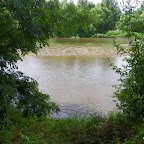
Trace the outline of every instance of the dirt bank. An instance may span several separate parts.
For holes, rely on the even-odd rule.
[[[76,55],[85,56],[85,55],[87,56],[91,55],[96,56],[115,56],[117,55],[117,51],[115,47],[114,46],[113,39],[108,38],[104,39],[100,38],[79,38],[75,39],[71,38],[52,38],[48,40],[49,46],[47,46],[43,48],[40,50],[39,51],[37,55],[40,56],[78,56]],[[124,48],[128,47],[128,40],[126,39],[118,39],[115,41],[122,45]]]
[[[69,56],[78,55],[82,56],[87,55],[87,56],[91,55],[96,56],[116,56],[117,54],[116,48],[114,46],[110,45],[108,47],[102,46],[89,47],[85,46],[77,46],[79,47],[73,46],[62,46],[64,47],[59,46],[55,47],[57,46],[49,46],[41,49],[37,54],[39,56]]]

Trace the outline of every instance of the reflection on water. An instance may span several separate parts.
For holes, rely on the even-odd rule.
[[[63,45],[67,44],[71,45],[78,44],[82,45],[83,44],[110,44],[108,43],[113,44],[114,39],[112,38],[52,38],[47,41],[51,44],[49,45],[54,44],[65,44]],[[118,38],[117,37],[116,42],[122,44],[128,43],[128,39],[124,38]]]
[[[39,87],[41,91],[50,95],[52,100],[53,101],[60,105],[60,107],[62,110],[61,116],[66,116],[71,113],[78,112],[83,112],[87,110],[90,113],[103,111],[101,112],[104,114],[114,109],[115,105],[112,100],[112,96],[114,89],[111,85],[118,83],[117,80],[119,76],[113,72],[109,66],[108,57],[80,56],[73,56],[45,57],[25,56],[23,62],[18,62],[19,70],[23,71],[26,75],[30,76],[37,80],[39,84]],[[114,63],[119,66],[122,64],[122,58],[118,57],[113,57],[109,59]]]

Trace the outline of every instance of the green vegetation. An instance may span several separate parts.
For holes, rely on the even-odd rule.
[[[79,143],[88,144],[109,144],[107,143],[114,144],[143,144],[144,142],[144,138],[143,140],[144,134],[143,123],[141,124],[137,124],[124,117],[124,116],[118,113],[117,114],[112,113],[108,116],[110,118],[93,115],[89,117],[83,116],[85,117],[81,117],[78,115],[72,116],[67,118],[55,119],[44,117],[36,118],[38,117],[31,117],[25,118],[20,115],[21,114],[13,113],[9,120],[13,123],[8,123],[6,124],[1,128],[0,143],[17,144],[30,144],[28,143],[37,144],[41,143],[44,144],[81,144]]]
[[[8,125],[4,125],[6,126],[2,128],[2,134],[0,137],[0,143],[19,143],[26,144],[30,143],[35,144],[43,143],[54,144],[64,144],[62,143],[68,144],[72,143],[74,144],[78,144],[82,143],[87,144],[99,144],[101,143],[106,144],[108,143],[113,144],[120,143],[122,142],[126,144],[124,141],[128,141],[125,139],[133,139],[135,135],[135,131],[132,131],[132,123],[130,122],[121,115],[117,114],[112,114],[107,118],[93,115],[89,117],[81,117],[77,115],[68,118],[54,119],[43,117],[39,118],[35,117],[24,118],[17,114],[12,114],[12,118],[11,116],[10,119],[13,123],[12,126]],[[136,137],[134,138],[139,139],[142,141],[141,137]]]
[[[37,115],[37,116],[46,115],[52,112],[59,110],[56,104],[50,101],[50,96],[46,94],[42,94],[38,89],[38,83],[33,79],[24,75],[22,72],[17,71],[16,61],[21,60],[21,55],[25,56],[24,55],[31,51],[36,53],[38,49],[47,44],[47,40],[52,32],[51,31],[51,27],[47,24],[47,20],[49,17],[45,10],[45,1],[43,0],[38,1],[32,0],[28,1],[18,0],[2,0],[0,3],[0,122],[9,117],[10,111],[21,111],[24,116]]]
[[[114,31],[109,31],[105,34],[102,34],[98,33],[93,35],[92,37],[97,38],[111,38],[122,37],[124,37],[122,38],[127,37],[127,33],[119,30],[112,30]]]
[[[89,37],[95,34],[96,33],[104,33],[108,31],[109,30],[114,30],[116,25],[116,22],[119,20],[121,13],[120,9],[116,0],[102,0],[101,4],[95,5],[94,3],[90,2],[87,0],[78,0],[78,4],[74,4],[73,1],[68,2],[67,0],[62,0],[64,1],[60,2],[57,0],[49,0],[46,5],[47,9],[47,12],[53,14],[49,17],[53,18],[52,17],[55,19],[51,21],[56,23],[51,27],[53,27],[55,31],[53,31],[53,36],[64,37],[70,37],[74,36],[85,37]]]
[[[127,62],[127,66],[123,66],[123,69],[112,66],[116,73],[117,73],[121,76],[119,80],[121,84],[115,86],[117,90],[114,94],[114,98],[115,96],[119,101],[117,104],[118,108],[122,110],[123,111],[123,115],[129,119],[130,119],[137,122],[142,122],[144,117],[144,66],[144,43],[143,38],[144,30],[143,32],[144,25],[139,26],[139,30],[137,27],[136,29],[137,24],[141,24],[141,14],[139,19],[135,17],[139,11],[138,9],[137,12],[134,12],[134,5],[132,8],[130,5],[126,5],[127,7],[126,11],[121,20],[120,19],[120,24],[119,26],[122,30],[126,32],[129,38],[131,38],[128,49],[121,48],[118,44],[115,44],[119,53],[121,54],[128,53],[130,57],[127,57],[123,60]],[[136,32],[139,32],[139,36],[136,35]]]
[[[36,144],[43,143],[50,143],[54,144],[61,143],[72,143],[77,144],[81,143],[98,144],[122,144],[144,144],[144,78],[144,44],[143,39],[144,27],[143,23],[144,9],[144,2],[137,11],[134,11],[134,6],[129,5],[129,0],[127,2],[124,6],[125,13],[121,16],[115,0],[103,0],[102,3],[96,6],[86,0],[79,0],[77,7],[71,2],[64,1],[60,4],[57,0],[53,0],[46,2],[43,0],[31,0],[27,1],[19,0],[1,0],[0,3],[0,143],[15,143],[27,144],[32,143]],[[118,44],[115,45],[119,53],[122,54],[126,53],[130,55],[124,59],[128,64],[122,69],[112,65],[112,67],[120,76],[120,84],[115,86],[116,90],[113,97],[117,98],[117,106],[120,111],[117,113],[112,113],[107,117],[97,116],[93,115],[89,117],[74,116],[67,118],[53,119],[48,116],[51,112],[56,112],[59,110],[57,105],[50,101],[49,95],[39,92],[37,82],[31,78],[26,76],[21,72],[17,72],[16,62],[21,59],[21,55],[24,55],[31,51],[36,53],[38,49],[47,44],[47,40],[50,36],[59,35],[68,37],[72,35],[89,36],[95,33],[98,27],[99,32],[104,33],[108,36],[114,35],[118,36],[122,33],[131,39],[128,49],[125,49]],[[116,21],[120,18],[117,26],[120,31],[106,31],[115,29]],[[74,15],[70,14],[72,10]],[[74,21],[80,21],[79,24]]]

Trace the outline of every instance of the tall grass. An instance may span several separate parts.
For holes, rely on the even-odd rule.
[[[16,144],[20,143],[21,144],[72,144],[107,144],[126,143],[131,141],[131,140],[135,135],[135,133],[132,128],[133,124],[129,122],[120,114],[112,114],[111,113],[109,117],[104,117],[93,115],[89,117],[83,116],[85,117],[81,117],[78,115],[72,116],[67,118],[55,119],[46,117],[42,117],[40,118],[34,117],[24,118],[18,114],[12,114],[12,115],[9,120],[9,121],[13,122],[11,126],[9,123],[1,128],[0,141],[0,143]]]

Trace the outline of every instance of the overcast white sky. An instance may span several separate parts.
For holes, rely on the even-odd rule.
[[[90,1],[96,4],[101,2],[103,0],[87,0]],[[75,5],[76,4],[78,0],[74,0]],[[122,1],[120,0],[116,0],[120,3]],[[61,1],[63,0],[59,0]],[[69,1],[71,0],[67,0]]]
[[[102,0],[89,0],[87,1],[92,2],[96,4],[103,2],[102,1]],[[119,4],[120,8],[121,8],[120,2],[121,4],[122,0],[117,0]],[[75,4],[76,4],[78,0],[73,0]],[[132,0],[131,3],[136,2],[136,0]],[[139,4],[136,9],[140,7],[140,3]],[[144,1],[144,0],[141,0],[139,1],[141,2]],[[71,0],[66,0],[69,2]],[[123,1],[126,2],[126,0]],[[63,0],[58,0],[61,1]]]
[[[99,3],[101,3],[102,0],[87,0],[90,1],[96,4]],[[120,6],[120,4],[122,1],[123,0],[117,0],[119,4]],[[76,4],[78,0],[74,0],[75,5]],[[130,1],[133,2],[137,0],[135,0]],[[125,2],[127,1],[125,0],[123,1]],[[139,4],[138,8],[140,6]],[[58,0],[61,1],[63,0]],[[69,1],[71,0],[66,0]],[[142,1],[144,0],[140,0]]]

